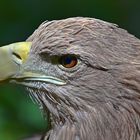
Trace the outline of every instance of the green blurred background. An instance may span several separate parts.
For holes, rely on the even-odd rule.
[[[140,0],[21,0],[0,0],[0,46],[14,42],[23,41],[30,35],[43,21],[47,20],[60,19],[77,16],[82,16],[98,18],[104,20],[118,24],[121,27],[127,30],[138,37],[140,37]],[[47,121],[44,121],[43,116],[37,106],[31,100],[26,92],[22,87],[8,84],[6,85],[2,84],[4,85],[0,85],[0,140],[19,140],[23,137],[29,136],[35,133],[45,132],[45,130],[47,127]]]

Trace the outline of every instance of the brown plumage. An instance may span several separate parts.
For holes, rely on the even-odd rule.
[[[22,84],[26,85],[33,99],[38,103],[45,114],[49,116],[51,124],[47,133],[46,140],[140,140],[140,40],[127,32],[113,24],[92,18],[86,18],[79,17],[75,18],[72,18],[61,20],[42,23],[36,31],[29,37],[27,41],[32,41],[32,46],[28,61],[23,65],[21,73],[24,72],[33,72],[58,78],[64,81],[66,83],[61,85],[49,82],[45,82],[42,80],[37,80],[31,79],[27,81],[23,80]],[[63,56],[67,56],[68,54],[76,57],[78,61],[77,65],[72,68],[64,68],[58,60]]]

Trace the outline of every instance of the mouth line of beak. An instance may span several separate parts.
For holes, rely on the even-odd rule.
[[[0,47],[0,83],[2,83],[6,81],[7,80],[8,82],[9,78],[10,78],[17,73],[18,73],[22,64],[25,63],[28,58],[30,51],[30,47],[31,49],[32,42],[17,42],[19,43],[15,43]]]
[[[59,85],[65,85],[66,83],[65,81],[53,76],[42,75],[34,73],[27,73],[23,75],[16,76],[10,79],[10,83],[13,83],[22,84],[26,86],[28,86],[28,84],[25,85],[25,83],[34,82],[40,82],[44,83],[43,82],[45,83]]]

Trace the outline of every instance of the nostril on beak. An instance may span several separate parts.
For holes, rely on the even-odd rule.
[[[18,64],[22,64],[22,59],[20,55],[14,52],[12,52],[12,56],[15,63]]]
[[[13,55],[19,59],[21,59],[22,61],[22,59],[19,54],[18,54],[14,52],[12,52]]]

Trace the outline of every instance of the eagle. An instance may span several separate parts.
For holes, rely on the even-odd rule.
[[[2,82],[6,80],[11,83],[19,84],[25,87],[31,96],[33,100],[35,100],[39,107],[49,119],[49,128],[45,135],[42,139],[45,140],[140,140],[140,40],[134,36],[130,34],[125,30],[120,28],[115,24],[92,18],[84,17],[74,17],[60,20],[47,21],[43,22],[25,42],[11,44],[0,48],[0,75],[0,81]]]

